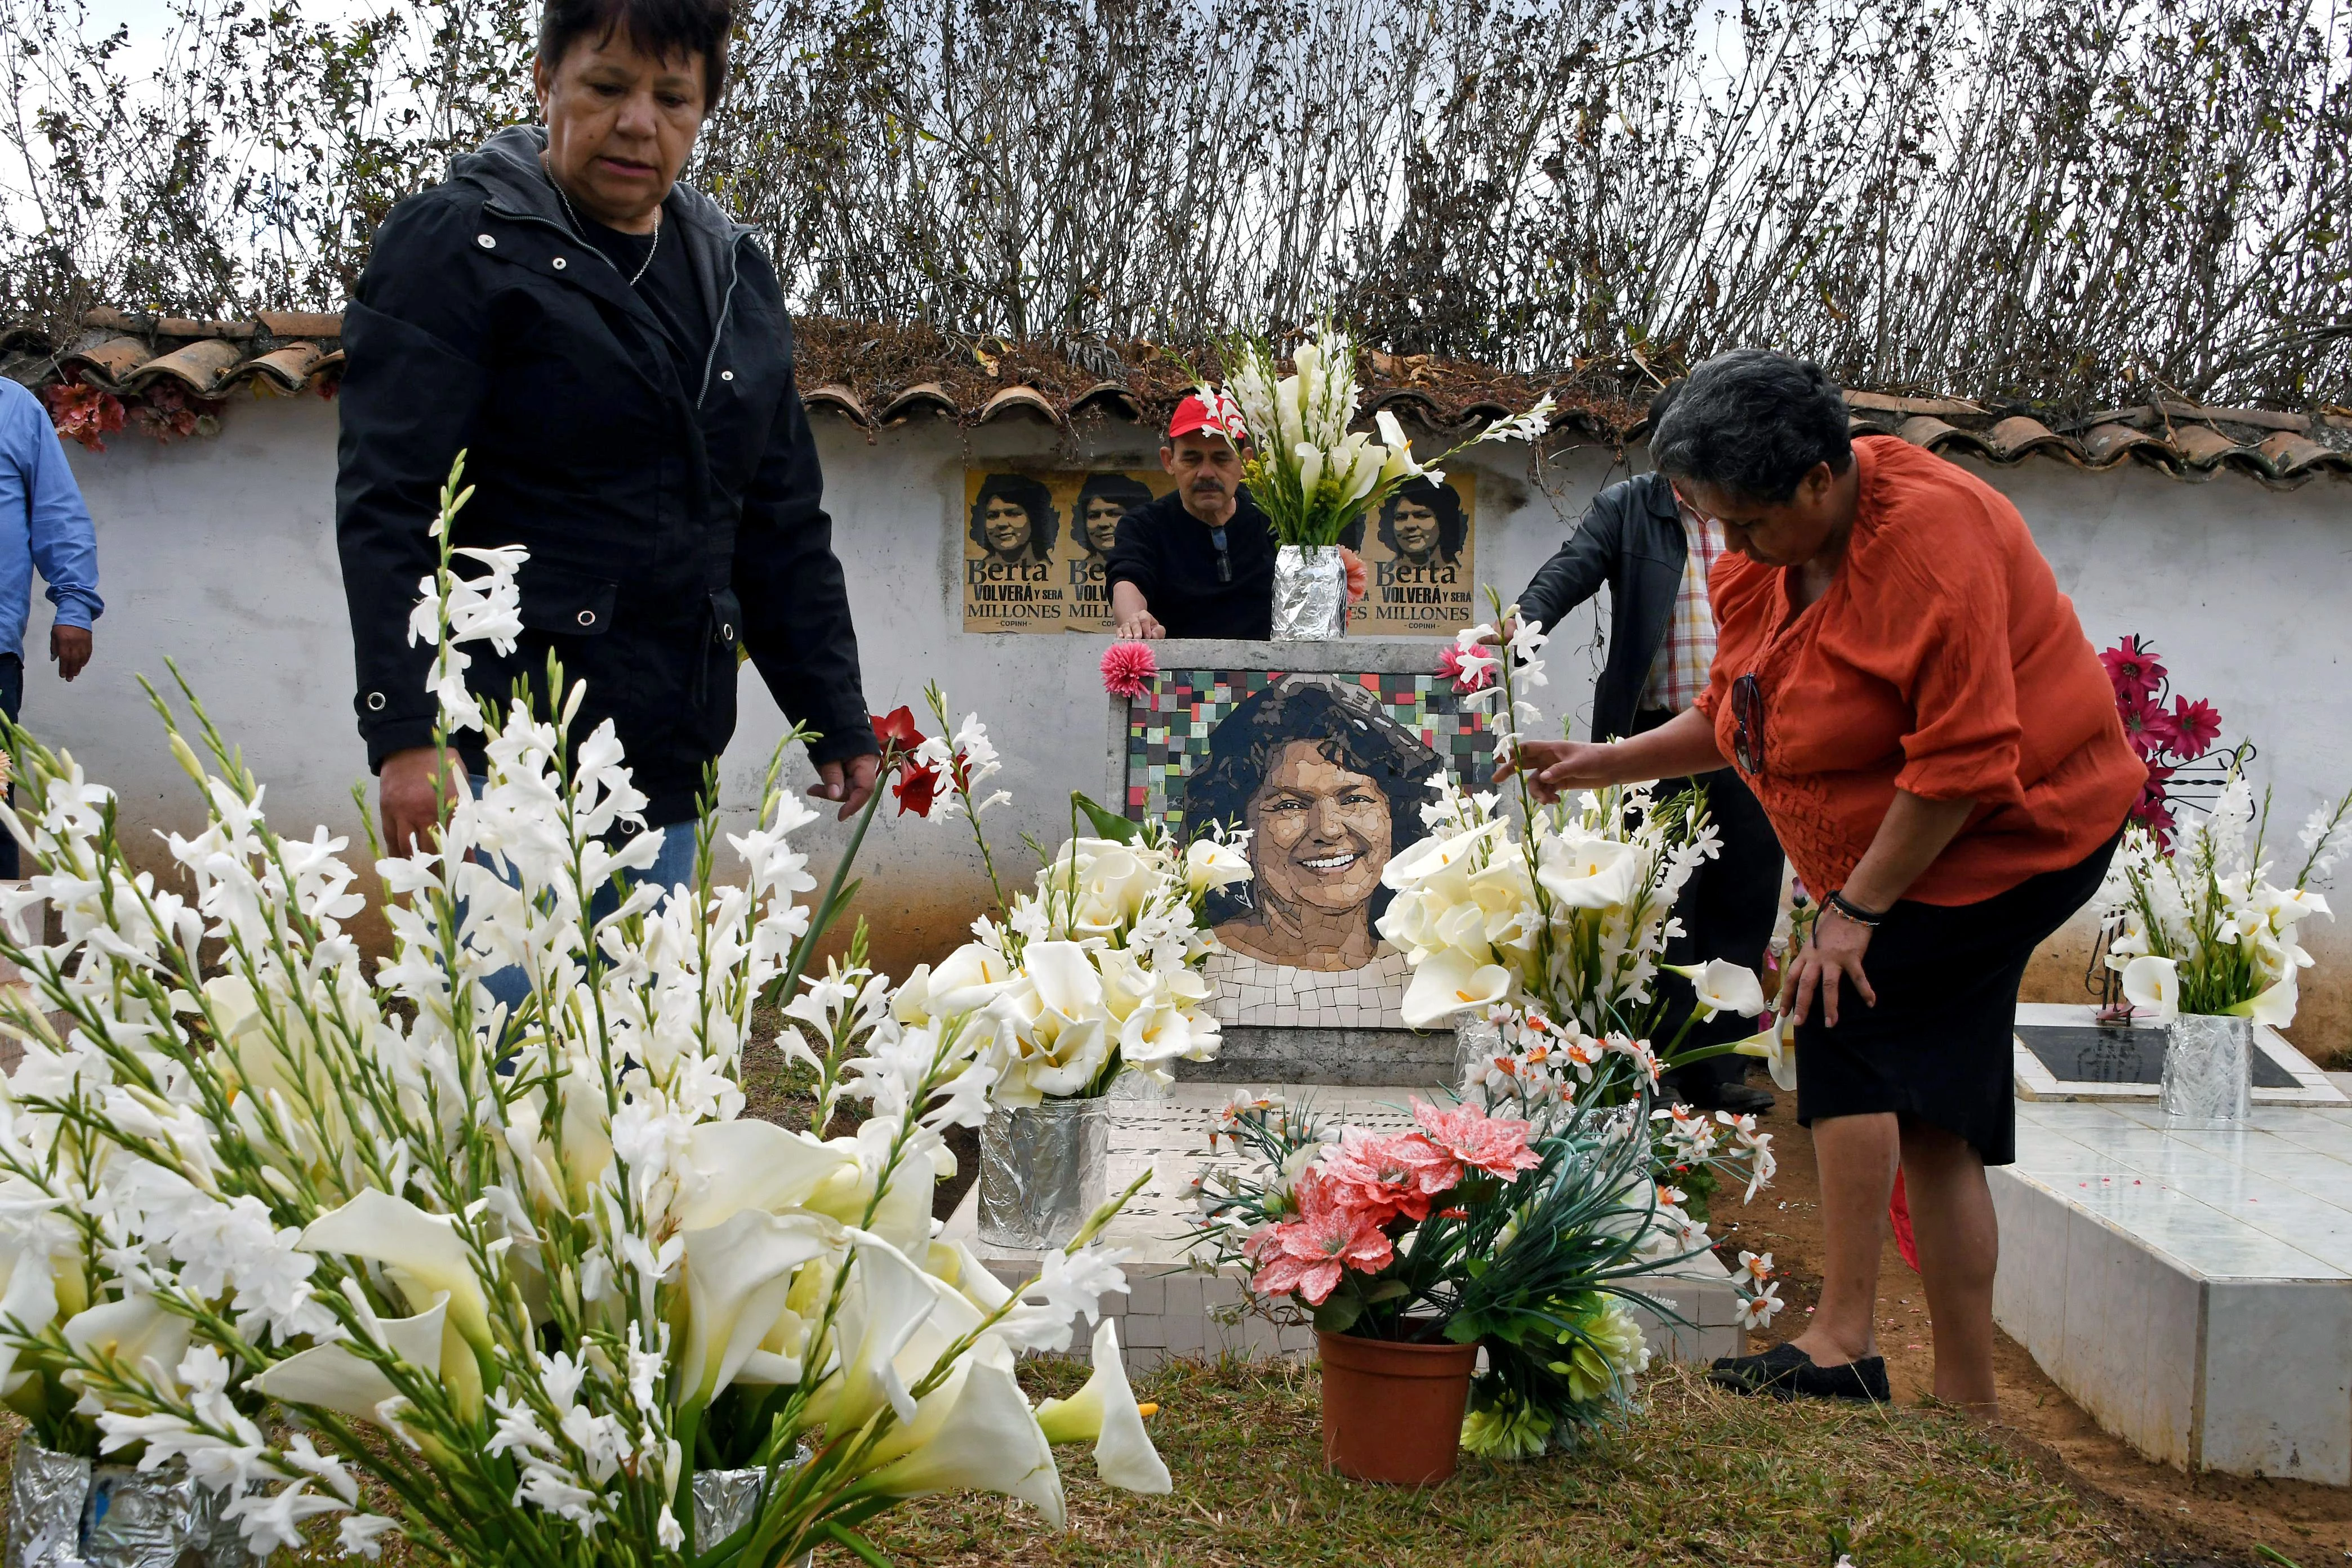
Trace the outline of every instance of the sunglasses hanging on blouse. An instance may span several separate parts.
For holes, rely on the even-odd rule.
[[[1734,755],[1741,771],[1752,776],[1759,776],[1763,771],[1765,716],[1765,706],[1757,675],[1751,673],[1740,675],[1730,689],[1735,723]]]

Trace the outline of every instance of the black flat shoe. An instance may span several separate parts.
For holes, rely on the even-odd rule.
[[[1720,1358],[1712,1363],[1708,1381],[1735,1392],[1787,1399],[1797,1397],[1832,1398],[1883,1404],[1892,1400],[1883,1356],[1871,1356],[1832,1367],[1818,1366],[1808,1354],[1791,1343],[1782,1343],[1757,1355]]]

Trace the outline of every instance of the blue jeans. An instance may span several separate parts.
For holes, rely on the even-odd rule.
[[[629,889],[646,880],[667,889],[692,879],[695,868],[697,822],[689,820],[665,827],[662,846],[652,867],[644,872],[624,871],[620,876]],[[494,999],[506,1005],[510,1016],[530,990],[528,975],[521,967],[511,966],[490,974],[484,983]],[[622,893],[610,882],[592,897],[591,917],[601,920],[617,908]],[[486,776],[473,774],[470,781],[477,795],[488,785]],[[520,878],[509,865],[503,878],[511,886],[520,887]]]

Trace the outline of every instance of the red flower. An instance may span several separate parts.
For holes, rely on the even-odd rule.
[[[877,740],[883,747],[887,755],[897,753],[909,753],[926,739],[917,728],[910,708],[903,706],[887,715],[871,716]]]
[[[1115,641],[1106,651],[1099,665],[1106,693],[1129,699],[1141,698],[1149,691],[1150,682],[1158,673],[1155,656],[1148,644],[1140,641]]]
[[[43,393],[55,429],[61,437],[73,439],[91,451],[101,452],[107,450],[102,436],[121,430],[126,417],[122,403],[111,395],[89,384],[58,383],[46,387]]]
[[[2145,698],[2152,695],[2164,680],[2167,670],[2155,658],[2152,648],[2136,635],[2126,637],[2117,646],[2098,654],[2119,697]]]
[[[883,748],[885,767],[896,766],[899,777],[892,786],[892,794],[898,802],[901,816],[910,812],[927,818],[942,784],[940,769],[916,763],[912,753],[926,739],[917,728],[910,708],[903,706],[887,715],[870,716],[877,739]]]
[[[2209,702],[2176,697],[2171,716],[2176,736],[2175,749],[2185,762],[2194,762],[2205,755],[2218,740],[2221,729],[2220,714]]]
[[[2171,714],[2147,696],[2119,696],[2118,708],[2128,741],[2143,759],[2151,759],[2173,748],[2180,739]]]
[[[898,781],[891,786],[893,796],[898,801],[900,816],[909,813],[927,818],[939,795],[941,782],[940,770],[917,764],[909,760],[900,763]]]
[[[2174,815],[2160,794],[2149,792],[2143,794],[2129,814],[2130,819],[2148,828],[2161,847],[2168,851],[2172,834],[2177,826]]]

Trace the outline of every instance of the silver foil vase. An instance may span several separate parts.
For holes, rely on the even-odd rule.
[[[1454,1021],[1455,1046],[1454,1064],[1454,1087],[1465,1099],[1483,1105],[1488,1103],[1481,1089],[1473,1089],[1472,1071],[1505,1053],[1500,1027],[1479,1012],[1457,1013]]]
[[[722,1470],[698,1470],[692,1478],[697,1551],[705,1552],[757,1518],[762,1500],[762,1487],[767,1474],[762,1468]],[[814,1549],[793,1560],[790,1568],[807,1568],[814,1557]],[[813,1450],[803,1444],[796,1461],[803,1465],[814,1456]]]
[[[2182,1014],[2167,1026],[2168,1040],[2159,1090],[2159,1108],[2170,1122],[2185,1127],[2222,1128],[2245,1122],[2251,1112],[2253,1022],[2246,1017]]]
[[[90,1459],[51,1452],[26,1435],[19,1437],[15,1448],[9,1499],[9,1514],[4,1568],[79,1568],[81,1527],[90,1486],[92,1465]]]
[[[247,1568],[253,1562],[236,1522],[222,1517],[230,1497],[199,1484],[177,1461],[146,1473],[126,1466],[101,1465],[93,1469],[83,1528],[81,1555],[89,1568]]]
[[[1045,1099],[1034,1107],[994,1110],[982,1128],[978,1229],[982,1243],[1005,1249],[1035,1250],[1066,1245],[1108,1195],[1108,1171],[1112,1101],[1106,1096],[1082,1099]]]
[[[1275,570],[1272,637],[1276,641],[1333,641],[1343,636],[1347,592],[1344,564],[1339,546],[1302,546],[1285,544],[1278,547]]]

